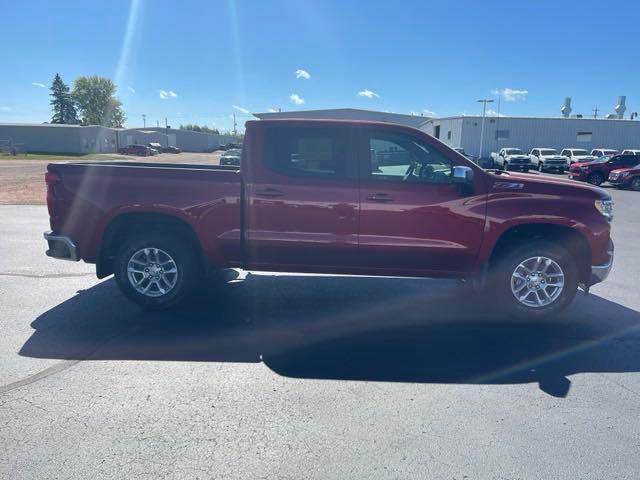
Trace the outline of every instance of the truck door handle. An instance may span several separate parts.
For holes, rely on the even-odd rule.
[[[280,197],[285,195],[284,193],[276,189],[271,188],[267,188],[265,189],[256,191],[256,196],[267,197]]]
[[[368,195],[366,198],[373,201],[382,203],[389,202],[393,201],[393,198],[388,195],[389,194],[381,193],[373,193],[375,194]]]

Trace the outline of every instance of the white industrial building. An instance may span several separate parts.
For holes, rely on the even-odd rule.
[[[274,118],[345,119],[379,121],[406,125],[418,128],[437,138],[451,147],[463,148],[467,153],[480,158],[488,158],[491,152],[503,147],[515,147],[527,152],[536,147],[553,148],[560,150],[564,148],[582,148],[588,150],[596,148],[627,149],[640,149],[640,121],[636,120],[624,119],[625,105],[625,97],[620,97],[615,108],[615,114],[610,114],[605,118],[583,118],[571,117],[571,99],[567,98],[561,110],[563,117],[525,117],[485,116],[483,129],[483,118],[479,116],[457,116],[437,118],[347,108],[324,110],[256,113],[255,116],[262,119]]]

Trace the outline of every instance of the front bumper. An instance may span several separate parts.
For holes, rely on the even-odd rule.
[[[542,165],[542,169],[545,170],[565,171],[567,167],[565,163],[553,163],[555,164],[547,163],[543,163]]]
[[[532,168],[530,163],[508,163],[507,168],[505,169],[513,171],[519,170],[522,171],[526,171]]]
[[[603,281],[607,278],[611,270],[613,265],[614,255],[614,244],[610,240],[609,245],[607,252],[609,259],[607,263],[602,265],[593,265],[591,268],[591,272],[590,285],[594,285]]]
[[[72,239],[66,236],[53,234],[53,233],[49,231],[44,233],[44,237],[48,244],[49,249],[45,252],[47,256],[54,258],[72,261],[79,261],[80,259],[78,255],[76,243],[74,243]]]
[[[586,176],[583,172],[569,171],[568,176],[569,179],[580,181],[586,181]]]

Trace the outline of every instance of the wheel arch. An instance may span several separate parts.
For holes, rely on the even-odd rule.
[[[151,230],[165,232],[181,236],[189,243],[203,263],[203,268],[206,267],[201,243],[195,229],[183,219],[171,214],[152,212],[127,212],[118,215],[111,219],[105,228],[102,237],[102,241],[99,245],[96,266],[96,273],[98,278],[103,278],[113,273],[113,261],[118,248],[126,238],[134,234],[147,232]]]
[[[489,259],[489,267],[496,264],[500,258],[516,245],[535,240],[546,240],[552,243],[557,244],[565,248],[574,259],[578,270],[580,282],[587,283],[591,275],[592,253],[590,245],[585,235],[574,228],[562,225],[546,223],[531,223],[511,226],[500,235],[493,246]]]

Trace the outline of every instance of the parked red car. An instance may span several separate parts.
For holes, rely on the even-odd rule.
[[[133,144],[134,145],[129,145],[118,149],[118,153],[128,155],[143,156],[147,156],[151,155],[151,149],[147,146],[143,145],[139,145]]]
[[[606,191],[582,183],[525,174],[486,171],[423,131],[389,123],[328,120],[265,120],[248,122],[240,167],[119,162],[80,162],[49,165],[46,179],[51,231],[45,234],[51,257],[95,263],[99,279],[113,273],[122,292],[136,303],[152,308],[165,308],[177,303],[202,281],[206,273],[223,268],[363,275],[467,278],[494,297],[504,310],[535,318],[557,312],[571,303],[579,284],[585,289],[607,277],[613,262],[613,245],[609,236],[613,202]]]
[[[609,176],[610,172],[616,169],[635,166],[638,162],[638,157],[634,155],[616,155],[611,157],[604,156],[587,163],[575,163],[570,167],[568,175],[570,179],[581,181],[585,181],[594,185],[598,186],[605,182]]]
[[[636,155],[638,159],[638,164],[633,167],[613,170],[609,175],[608,180],[609,183],[619,188],[629,188],[635,191],[640,191],[640,158]]]

